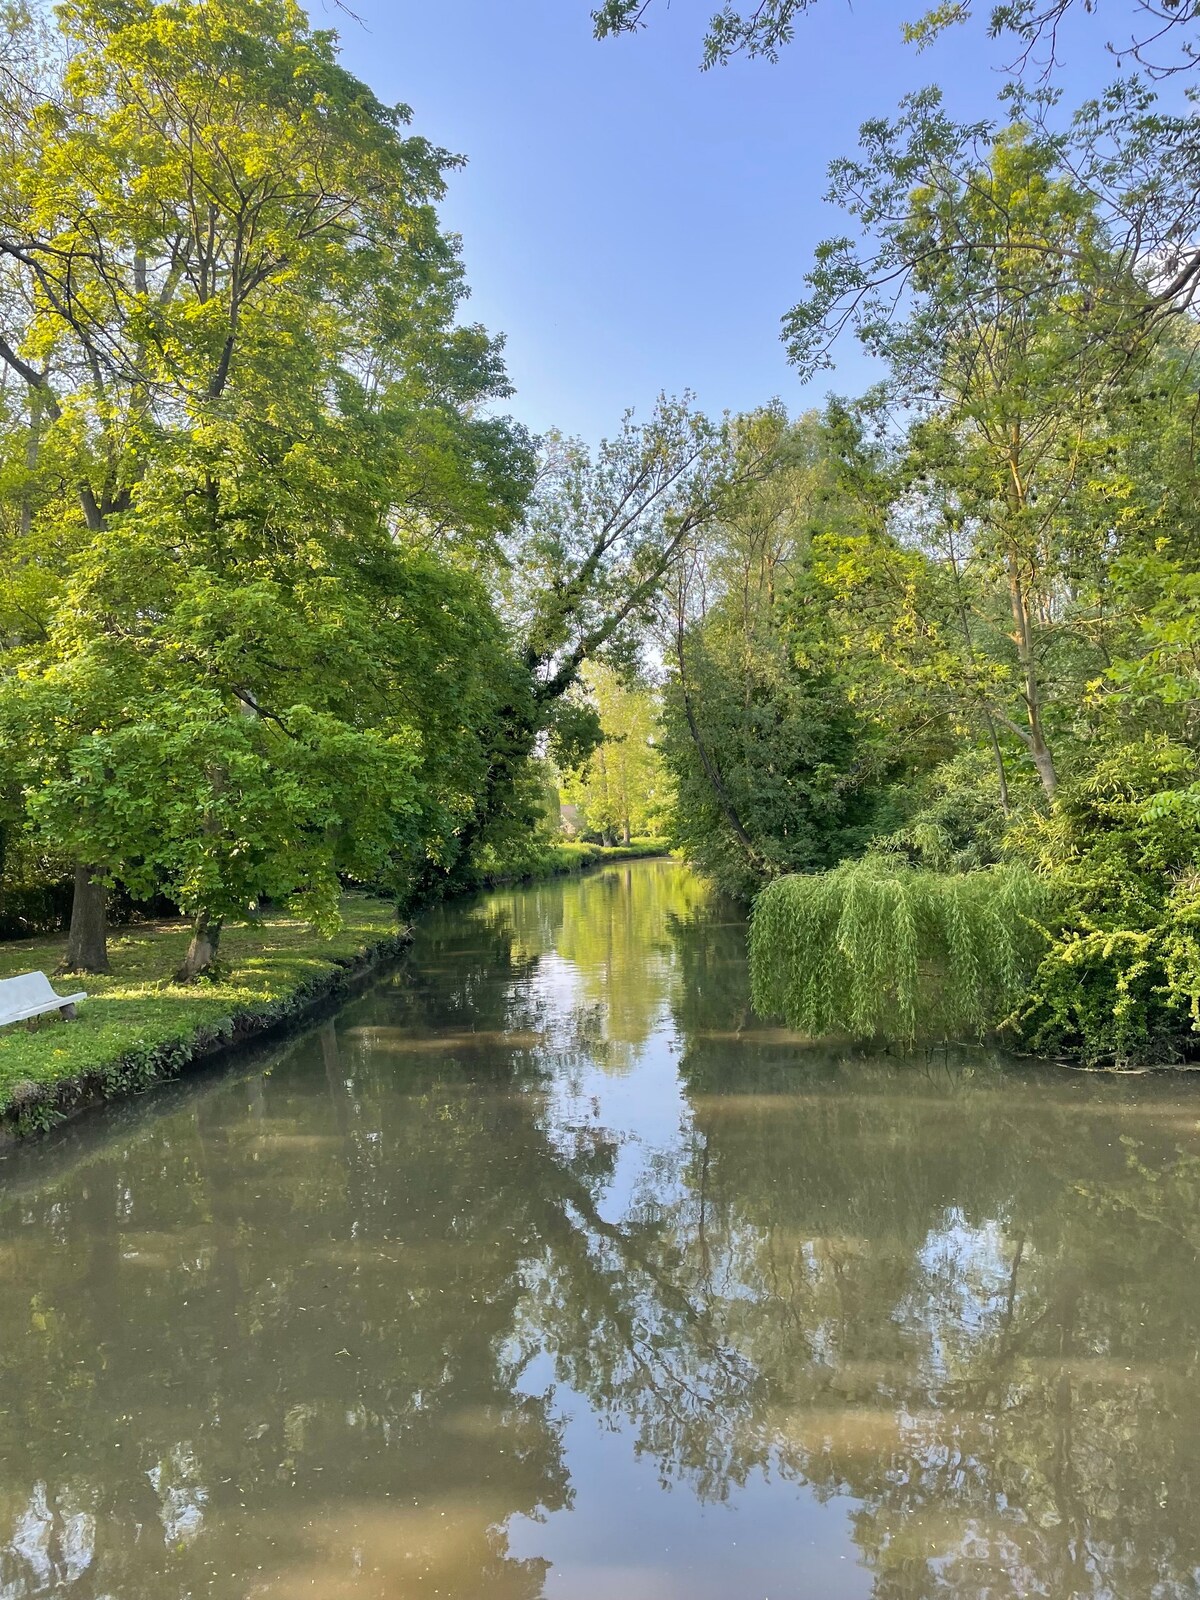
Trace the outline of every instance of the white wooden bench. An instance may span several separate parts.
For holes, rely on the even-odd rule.
[[[0,1026],[32,1019],[57,1010],[67,1019],[74,1019],[77,1003],[88,997],[83,991],[63,997],[54,992],[48,977],[43,972],[32,972],[0,980]]]

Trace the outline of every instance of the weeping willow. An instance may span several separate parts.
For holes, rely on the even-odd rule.
[[[1047,939],[1040,927],[1048,911],[1048,894],[1042,882],[1022,867],[1002,866],[950,875],[912,867],[894,858],[868,857],[819,875],[783,877],[764,889],[755,903],[750,937],[753,1002],[760,1014],[783,1017],[790,1026],[812,1037],[834,1034],[863,1038],[882,1036],[906,1044],[921,1038],[958,1038],[985,1033],[1013,1010],[1025,991]]]

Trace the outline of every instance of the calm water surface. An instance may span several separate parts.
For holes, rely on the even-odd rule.
[[[658,862],[486,898],[426,918],[408,967],[277,1055],[164,1092],[0,1162],[0,1600],[60,1594],[87,1600],[408,1600],[889,1600],[1200,1596],[1200,1099],[1190,1081],[1111,1080],[1013,1069],[984,1056],[860,1059],[811,1048],[754,1020],[746,1001],[743,925],[680,867]]]

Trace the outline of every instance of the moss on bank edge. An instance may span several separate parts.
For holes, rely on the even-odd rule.
[[[348,987],[356,975],[400,954],[410,936],[398,924],[395,904],[357,893],[343,898],[343,929],[326,941],[301,920],[283,914],[268,915],[256,924],[227,927],[220,952],[228,974],[223,981],[180,986],[170,982],[188,944],[189,928],[181,919],[119,928],[110,937],[111,974],[53,981],[61,993],[83,988],[89,995],[70,1024],[52,1013],[31,1030],[21,1023],[0,1030],[0,1130],[18,1135],[47,1127],[81,1106],[141,1089],[237,1042],[302,1016],[321,1000]],[[65,949],[64,936],[0,944],[0,978],[35,969],[53,973]]]

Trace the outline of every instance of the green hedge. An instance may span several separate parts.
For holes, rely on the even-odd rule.
[[[6,885],[0,887],[0,941],[23,939],[54,932],[67,926],[70,916],[73,891],[72,881]]]
[[[608,863],[661,856],[667,853],[669,847],[661,840],[638,839],[627,845],[608,847],[585,843],[567,842],[547,844],[536,849],[515,862],[485,866],[476,875],[475,883],[480,888],[545,879]]]

